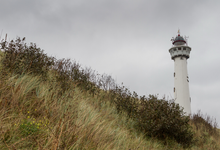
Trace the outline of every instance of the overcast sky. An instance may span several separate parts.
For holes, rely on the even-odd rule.
[[[220,46],[219,42],[220,38],[220,0],[199,1],[185,0],[105,0],[7,0],[0,0],[0,21],[1,39],[7,33],[10,40],[20,37],[26,37],[26,43],[33,42],[50,56],[54,56],[58,59],[65,58],[69,58],[78,62],[83,66],[90,67],[100,73],[105,73],[111,75],[120,84],[121,82],[132,91],[136,91],[138,95],[159,94],[159,98],[165,95],[174,98],[173,93],[174,81],[173,77],[174,67],[174,62],[171,58],[168,50],[172,47],[171,38],[176,36],[179,28],[182,36],[189,36],[188,40],[188,44],[192,49],[188,63],[188,68],[190,93],[192,101],[191,105],[193,114],[199,110],[216,118],[220,127]]]

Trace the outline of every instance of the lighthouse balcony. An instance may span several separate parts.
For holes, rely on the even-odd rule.
[[[175,46],[177,47],[173,47],[169,49],[170,55],[171,55],[171,59],[174,59],[176,57],[180,57],[178,56],[182,57],[186,57],[188,59],[190,55],[191,48],[187,46],[177,46],[179,47]]]

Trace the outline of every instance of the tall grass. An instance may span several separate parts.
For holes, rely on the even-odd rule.
[[[66,91],[62,96],[59,96],[60,87],[51,84],[43,82],[39,76],[27,75],[13,76],[8,78],[5,83],[1,84],[0,93],[1,91],[0,113],[1,139],[0,148],[4,149],[8,148],[11,149],[15,148],[20,149],[32,149],[36,148],[47,149],[135,149],[158,148],[163,147],[160,144],[145,140],[143,135],[141,136],[133,136],[128,129],[127,131],[125,123],[126,117],[118,115],[116,109],[108,103],[102,104],[101,109],[96,106],[100,100],[99,98],[93,98],[90,94],[83,92],[73,84],[70,90]]]

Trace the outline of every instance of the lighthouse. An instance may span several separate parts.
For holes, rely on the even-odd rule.
[[[178,34],[176,37],[171,39],[172,43],[172,47],[169,50],[170,56],[171,54],[171,59],[174,60],[174,97],[175,103],[177,103],[181,106],[183,107],[183,111],[186,112],[186,115],[190,115],[191,113],[191,100],[189,90],[189,78],[187,70],[187,60],[190,56],[190,54],[191,48],[188,46],[186,36],[184,39],[181,35],[180,37],[180,32],[178,29]]]

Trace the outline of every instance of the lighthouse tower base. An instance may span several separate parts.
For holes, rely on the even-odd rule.
[[[184,112],[186,112],[186,116],[187,115],[191,114],[191,102],[189,92],[189,83],[188,85],[189,80],[187,70],[187,61],[186,57],[185,57],[179,56],[181,57],[175,57],[174,60],[174,71],[175,69],[174,76],[174,97],[175,103],[177,103],[184,108]]]

